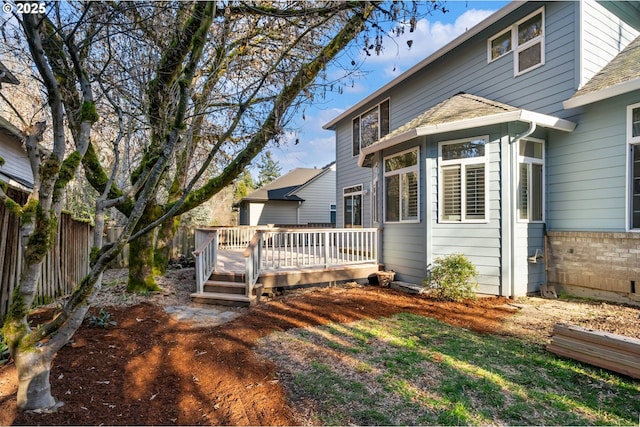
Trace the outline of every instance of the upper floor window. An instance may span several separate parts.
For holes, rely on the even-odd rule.
[[[389,133],[389,100],[387,99],[361,115],[353,119],[352,133],[353,151],[353,156],[359,155],[361,149],[368,146]]]
[[[488,44],[488,61],[490,62],[499,58],[514,50],[514,75],[518,75],[544,64],[544,8],[542,8],[518,22],[509,28],[489,39]]]
[[[385,218],[387,222],[419,221],[419,198],[418,187],[419,179],[418,150],[417,148],[384,159],[385,199]]]
[[[487,137],[480,137],[471,139],[442,142],[439,146],[439,217],[442,222],[484,222],[488,217],[487,210],[488,204],[486,198],[488,193],[486,188],[488,168]]]
[[[544,209],[544,153],[542,141],[528,139],[519,141],[518,165],[519,169],[518,194],[518,212],[519,220],[533,222],[542,222]]]

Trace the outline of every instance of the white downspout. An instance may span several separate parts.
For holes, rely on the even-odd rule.
[[[515,299],[515,233],[517,221],[516,209],[517,203],[517,191],[516,180],[518,152],[516,144],[521,140],[529,136],[535,132],[537,126],[535,122],[531,121],[529,123],[529,127],[524,133],[517,135],[510,143],[511,151],[510,183],[512,206],[510,206],[510,220],[511,224],[510,237],[511,250],[509,264],[510,262],[510,298]]]

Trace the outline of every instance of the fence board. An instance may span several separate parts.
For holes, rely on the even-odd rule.
[[[73,290],[89,272],[89,257],[92,238],[92,232],[89,224],[73,220],[69,215],[63,214],[59,220],[58,229],[58,235],[53,246],[43,261],[43,267],[38,287],[37,303],[47,302],[60,296],[70,294]],[[0,322],[5,316],[9,309],[12,294],[18,282],[21,269],[21,252],[19,226],[18,218],[7,210],[5,206],[0,204]],[[10,189],[8,195],[21,205],[27,201],[27,194]]]
[[[177,231],[173,239],[171,252],[169,256],[170,259],[176,259],[182,256],[189,258],[196,247],[194,234],[196,227],[186,226],[180,226]],[[126,268],[128,265],[129,249],[129,245],[125,245],[122,252],[112,261],[111,267],[118,268]],[[105,227],[105,243],[110,243],[116,241],[123,227]]]

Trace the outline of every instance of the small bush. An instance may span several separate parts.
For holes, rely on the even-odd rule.
[[[438,300],[451,301],[460,301],[466,299],[476,299],[475,292],[477,288],[477,271],[474,265],[462,254],[455,253],[445,257],[437,258],[432,265],[428,273],[428,277],[423,281],[423,285],[430,290],[432,295]]]
[[[89,327],[106,329],[109,326],[116,326],[117,322],[110,320],[110,313],[101,308],[98,315],[94,315],[88,314],[84,320],[88,323]]]

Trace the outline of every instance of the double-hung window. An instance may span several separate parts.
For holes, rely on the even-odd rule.
[[[488,158],[488,136],[469,139],[441,142],[439,146],[439,218],[441,222],[484,222],[488,219],[487,206],[487,191],[486,187],[488,180],[487,176],[488,172],[487,162]]]
[[[514,75],[516,76],[533,69],[544,64],[545,59],[544,8],[542,8],[537,11],[529,15],[515,24],[499,33],[488,40],[488,62],[491,62],[513,51],[514,53]]]
[[[538,222],[542,222],[544,214],[544,147],[542,141],[528,139],[519,141],[518,166],[518,216],[520,221]]]
[[[352,120],[352,143],[353,156],[359,155],[361,149],[368,146],[389,133],[389,100],[387,99],[361,115]]]
[[[629,200],[628,204],[629,208],[629,228],[633,230],[640,230],[640,104],[636,104],[628,107],[627,118],[627,137],[629,144]]]
[[[417,148],[416,148],[384,159],[385,199],[385,220],[388,222],[417,222],[419,219],[419,153]]]
[[[344,224],[345,228],[360,227],[362,226],[362,207],[363,185],[356,185],[351,187],[347,187],[343,189],[344,215]]]

